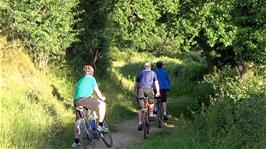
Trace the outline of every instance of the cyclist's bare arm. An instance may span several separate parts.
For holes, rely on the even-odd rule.
[[[101,91],[99,89],[97,85],[94,89],[94,90],[99,98],[103,101],[107,98],[106,97],[102,95]]]
[[[159,97],[160,96],[160,92],[159,85],[158,81],[155,81],[156,93],[156,95],[154,96]]]
[[[136,82],[134,86],[133,94],[136,95],[137,95],[138,83]]]

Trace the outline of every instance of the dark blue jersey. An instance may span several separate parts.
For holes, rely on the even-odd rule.
[[[159,67],[156,71],[155,69],[155,72],[157,76],[160,88],[161,89],[171,90],[170,89],[171,86],[169,77],[167,73],[164,69],[160,68]]]

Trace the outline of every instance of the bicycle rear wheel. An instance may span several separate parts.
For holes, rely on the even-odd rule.
[[[111,131],[106,131],[108,132],[100,132],[100,136],[102,140],[107,147],[112,147],[113,145],[113,141],[112,136],[110,132]]]
[[[92,141],[92,137],[89,133],[89,131],[86,126],[86,122],[84,121],[82,121],[80,125],[80,133],[79,137],[80,141],[81,144],[84,149],[88,149],[88,148]]]
[[[143,119],[143,125],[144,137],[146,140],[148,133],[149,135],[149,118],[147,112],[145,112],[143,113],[143,117],[144,121]]]
[[[143,121],[143,127],[144,137],[146,140],[147,136],[147,130],[146,119],[145,121],[146,117],[146,112],[144,112],[143,115],[144,120]]]
[[[160,100],[158,104],[158,108],[157,111],[158,109],[157,114],[158,124],[158,128],[161,128],[162,126],[162,118],[163,114],[162,111],[163,113],[162,108],[162,103]]]

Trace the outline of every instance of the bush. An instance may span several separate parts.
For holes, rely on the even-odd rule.
[[[245,100],[236,106],[234,117],[235,115],[234,123],[230,125],[232,130],[231,132],[233,137],[238,138],[238,140],[234,140],[237,142],[236,145],[237,148],[261,148],[265,147],[266,129],[266,114],[265,116],[266,108],[266,96],[257,96],[253,95],[249,99]]]
[[[193,125],[196,132],[201,132],[202,134],[198,141],[207,140],[208,144],[213,148],[261,148],[265,145],[266,129],[266,114],[265,116],[266,108],[266,82],[263,76],[254,76],[245,82],[240,82],[236,76],[238,70],[227,67],[222,70],[206,76],[203,82],[206,85],[204,89],[208,89],[206,94],[200,94],[197,99],[208,103],[208,106],[201,107],[202,112],[199,115],[194,121]],[[209,98],[205,96],[210,93]]]
[[[226,67],[221,71],[215,72],[215,73],[211,75],[207,75],[204,80],[205,83],[207,83],[211,84],[215,94],[211,100],[211,102],[215,102],[222,97],[233,101],[236,102],[250,98],[253,95],[263,94],[266,89],[266,83],[264,77],[266,76],[254,76],[252,77],[248,80],[244,82],[241,82],[236,69],[228,67]]]

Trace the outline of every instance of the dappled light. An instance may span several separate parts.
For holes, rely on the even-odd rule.
[[[223,1],[211,0],[207,1],[187,0],[132,0],[128,1],[122,0],[58,0],[54,1],[48,0],[37,1],[21,0],[5,0],[0,2],[0,142],[0,148],[58,149],[65,148],[71,148],[71,144],[78,145],[78,134],[73,138],[73,129],[75,122],[74,98],[76,85],[79,79],[88,73],[84,73],[83,67],[89,65],[95,71],[91,73],[97,81],[85,84],[92,87],[91,91],[97,91],[97,86],[101,91],[100,99],[106,99],[106,116],[104,120],[108,125],[114,139],[114,148],[163,149],[263,149],[266,145],[266,37],[265,17],[266,11],[266,0],[231,0]],[[152,71],[158,70],[156,76],[149,70],[150,75],[145,76],[150,81],[146,87],[153,98],[152,83],[157,85],[156,77],[161,77],[158,81],[161,92],[162,105],[155,106],[155,111],[150,111],[149,116],[155,116],[155,120],[151,122],[151,128],[147,137],[142,129],[144,120],[137,119],[138,107],[135,87],[138,74],[144,67],[144,62],[150,62]],[[99,92],[91,93],[79,97],[99,96]],[[155,66],[159,60],[162,68]],[[104,145],[100,143],[95,146],[100,148]],[[147,80],[140,78],[139,82]],[[89,91],[86,87],[83,92]],[[165,87],[162,82],[167,82]],[[158,73],[159,69],[163,74]]]

